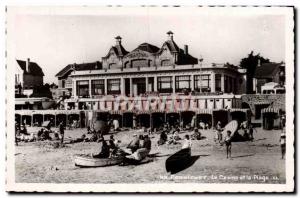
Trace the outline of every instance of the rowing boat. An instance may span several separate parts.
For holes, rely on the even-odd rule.
[[[184,148],[186,149],[182,149],[177,152],[169,157],[166,161],[165,165],[166,169],[167,172],[171,172],[172,174],[178,172],[183,169],[190,163],[191,157],[191,149],[189,148]]]
[[[88,155],[82,154],[78,154],[74,156],[74,158],[75,166],[84,167],[102,167],[115,165],[119,164],[124,160],[121,158],[94,158]]]

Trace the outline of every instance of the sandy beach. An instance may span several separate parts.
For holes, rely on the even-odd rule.
[[[150,153],[153,157],[153,161],[145,164],[125,166],[116,166],[92,168],[79,168],[74,165],[74,154],[84,154],[97,153],[100,149],[99,143],[87,142],[67,144],[62,148],[53,148],[53,142],[35,142],[27,143],[21,142],[16,148],[15,158],[16,160],[16,182],[19,183],[123,183],[164,183],[168,182],[211,183],[285,183],[285,160],[281,160],[280,146],[279,144],[280,130],[265,131],[258,128],[253,142],[232,142],[232,159],[226,159],[226,150],[225,146],[216,145],[213,140],[213,130],[202,130],[201,133],[205,138],[201,140],[193,140],[192,153],[194,160],[190,166],[178,173],[170,176],[166,171],[165,164],[166,159],[181,148],[181,144],[175,145],[167,145],[157,146],[158,134],[151,135],[152,149]],[[116,139],[121,140],[124,147],[129,141],[134,133],[141,133],[138,131],[127,131],[123,132],[114,133]],[[86,133],[86,129],[66,130],[65,138],[79,138],[82,134]],[[39,128],[30,128],[29,132],[36,132]],[[190,132],[180,133],[181,137]],[[106,134],[105,139],[110,138]]]

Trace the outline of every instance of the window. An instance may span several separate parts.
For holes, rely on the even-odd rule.
[[[62,80],[62,88],[65,88],[65,80]]]
[[[184,89],[189,90],[190,90],[190,76],[176,76],[175,79],[176,92],[182,92]]]
[[[171,61],[168,59],[164,60],[161,61],[161,66],[167,66],[171,65]]]
[[[81,81],[77,81],[77,95],[83,97],[88,97],[89,95],[89,81],[87,80],[83,80]]]
[[[172,88],[172,78],[171,76],[167,76],[165,77],[158,77],[157,82],[158,80],[157,84],[158,82],[158,92],[165,93],[172,93],[173,89]]]
[[[110,79],[106,82],[108,83],[107,92],[109,94],[120,94],[121,92],[120,83],[120,79]]]
[[[195,76],[194,77],[195,89],[196,91],[200,91],[201,89],[201,92],[210,92],[211,88],[210,90],[210,75],[197,75]]]
[[[221,92],[222,91],[221,86],[221,74],[216,74],[215,77],[215,91],[217,92]]]
[[[229,77],[225,75],[224,78],[224,91],[225,93],[229,93]]]
[[[100,79],[102,80],[92,80],[92,95],[104,95],[105,93],[104,83],[104,79]]]

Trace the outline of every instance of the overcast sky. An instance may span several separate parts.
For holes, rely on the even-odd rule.
[[[278,61],[284,61],[285,55],[285,17],[278,15],[245,15],[241,16],[215,15],[196,13],[183,14],[175,15],[176,11],[172,14],[168,13],[161,14],[147,11],[137,14],[123,14],[116,11],[112,14],[94,15],[92,11],[89,15],[63,15],[52,12],[48,12],[43,15],[38,15],[20,14],[8,21],[8,23],[14,23],[14,34],[8,42],[15,42],[15,58],[24,60],[28,57],[33,61],[38,63],[42,68],[45,74],[45,82],[58,82],[54,75],[69,63],[79,63],[97,61],[107,54],[110,47],[115,44],[115,36],[119,35],[123,38],[122,43],[126,50],[130,51],[136,48],[141,43],[146,42],[161,47],[163,43],[167,38],[166,32],[170,30],[174,32],[174,40],[181,49],[187,43],[191,55],[198,58],[202,56],[205,62],[210,63],[223,63],[228,62],[234,64],[239,64],[240,60],[244,57],[252,50],[275,62]]]

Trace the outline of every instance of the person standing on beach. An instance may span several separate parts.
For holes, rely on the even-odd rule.
[[[61,137],[61,143],[63,143],[64,139],[64,131],[65,127],[64,129],[64,124],[62,121],[59,125],[59,130]]]
[[[227,131],[227,135],[226,135],[225,139],[224,143],[225,141],[226,149],[227,159],[230,158],[231,158],[231,141],[232,143],[231,135],[231,131]]]
[[[281,159],[284,159],[286,151],[286,135],[284,130],[281,134],[280,138],[281,152]]]
[[[217,132],[218,136],[218,142],[221,143],[223,138],[222,135],[222,130],[223,130],[221,126],[221,122],[219,121],[218,120],[216,127]]]
[[[249,124],[249,137],[250,141],[253,141],[254,139],[254,135],[253,137],[254,130],[257,132],[253,127],[253,125],[251,124]]]

